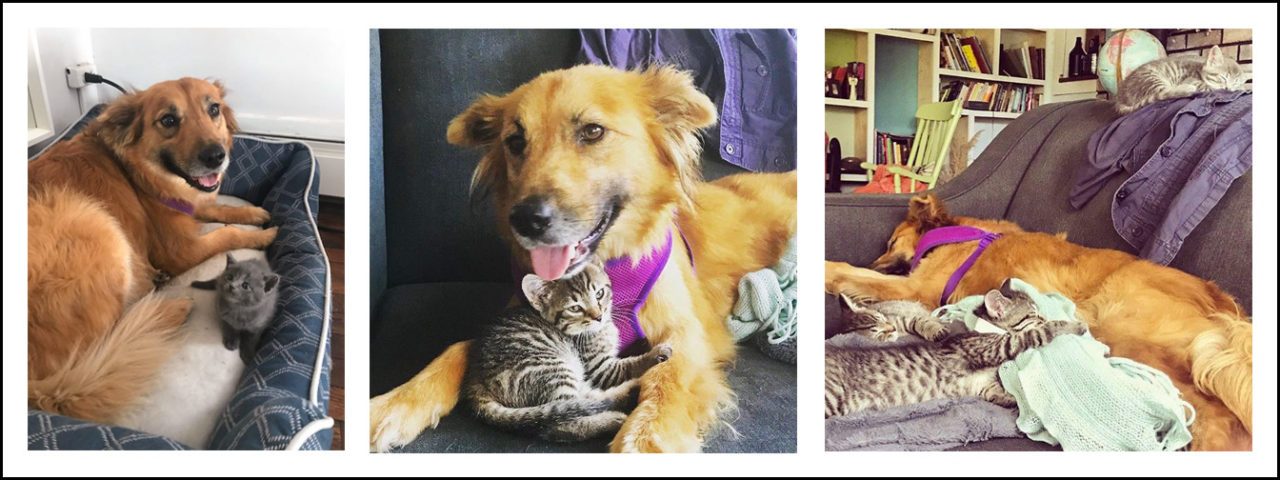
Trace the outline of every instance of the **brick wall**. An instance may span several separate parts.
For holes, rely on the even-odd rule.
[[[1252,29],[1191,29],[1169,31],[1165,39],[1166,52],[1170,55],[1195,55],[1204,56],[1212,46],[1217,45],[1228,58],[1234,59],[1252,74]]]

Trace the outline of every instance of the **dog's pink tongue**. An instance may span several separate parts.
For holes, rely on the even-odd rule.
[[[573,249],[572,245],[551,247],[543,247],[534,249],[530,251],[534,273],[544,280],[549,281],[555,280],[563,276],[570,263]]]
[[[198,183],[205,187],[212,187],[217,185],[218,181],[218,174],[215,173],[197,178]]]

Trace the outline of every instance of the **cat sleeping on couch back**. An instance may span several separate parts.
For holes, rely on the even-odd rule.
[[[1122,114],[1128,114],[1144,106],[1166,99],[1190,96],[1196,93],[1217,90],[1243,90],[1249,74],[1234,60],[1226,57],[1218,47],[1214,46],[1206,56],[1175,55],[1149,62],[1139,67],[1124,78],[1120,86],[1115,103],[1117,111]]]
[[[623,359],[618,358],[618,331],[611,317],[612,291],[609,278],[602,268],[590,263],[580,274],[554,281],[544,281],[534,274],[523,277],[522,288],[531,305],[510,308],[501,314],[497,321],[482,334],[471,350],[462,393],[480,420],[504,430],[536,435],[548,440],[563,442],[579,441],[616,433],[638,400],[638,378],[651,367],[670,358],[673,348],[666,344],[658,345],[645,354]]]

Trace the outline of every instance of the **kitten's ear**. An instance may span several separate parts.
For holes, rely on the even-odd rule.
[[[279,279],[279,275],[275,274],[272,274],[265,277],[265,283],[264,292],[270,292],[278,283]]]
[[[233,256],[228,252],[226,255],[226,263],[227,265],[231,265],[235,263],[235,260]]]
[[[544,305],[547,282],[543,280],[534,274],[527,274],[522,281],[522,289],[525,296],[535,310],[541,311]]]
[[[992,290],[987,293],[984,298],[984,304],[987,310],[993,319],[1003,318],[1008,312],[1012,306],[1013,301],[1006,297],[998,290]]]
[[[1014,290],[1012,287],[1012,278],[1007,278],[1001,285],[999,289],[1000,293],[1007,297],[1011,298],[1014,294]]]
[[[1217,66],[1225,65],[1225,57],[1219,47],[1215,44],[1209,51],[1206,56],[1206,65]]]

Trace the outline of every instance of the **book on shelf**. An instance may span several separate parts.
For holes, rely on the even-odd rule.
[[[911,144],[915,136],[896,135],[884,132],[876,131],[875,154],[873,158],[873,163],[879,165],[904,165],[910,155]]]
[[[955,33],[947,32],[942,35],[940,45],[940,56],[943,69],[944,68],[962,71],[989,74],[994,73],[989,59],[980,38],[975,36],[965,37],[958,37]]]
[[[1007,49],[1001,44],[1001,74],[1023,78],[1044,79],[1044,49],[1030,45],[1026,42],[1021,42],[1018,46]]]
[[[1019,113],[1027,111],[1038,106],[1040,99],[1040,94],[1036,92],[1032,86],[1010,84],[998,82],[972,81],[954,80],[941,87],[939,98],[943,101],[961,101],[964,109],[973,110],[1012,113]]]

